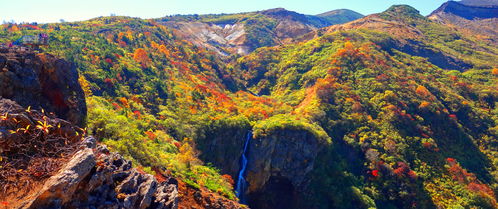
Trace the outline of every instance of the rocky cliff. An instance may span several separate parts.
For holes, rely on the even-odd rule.
[[[248,169],[246,179],[249,184],[247,194],[249,198],[251,207],[264,209],[277,208],[289,208],[301,199],[303,193],[310,180],[309,174],[314,168],[315,159],[324,145],[314,135],[307,131],[303,130],[293,130],[279,129],[265,136],[257,136],[250,143],[248,156]]]
[[[21,105],[26,107],[30,106],[34,109],[43,109],[48,112],[52,112],[59,117],[80,126],[84,124],[87,110],[83,91],[78,82],[78,71],[74,65],[62,59],[57,58],[49,54],[36,54],[30,51],[22,51],[18,48],[2,48],[0,52],[0,97],[10,99],[15,101]]]

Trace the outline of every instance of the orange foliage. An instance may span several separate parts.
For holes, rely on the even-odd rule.
[[[428,105],[429,107],[431,103],[427,102],[428,101],[425,101],[421,102],[421,104],[419,106],[420,109],[424,109],[428,107]]]
[[[431,95],[431,94],[426,87],[419,85],[416,89],[416,93],[424,97],[427,97]]]
[[[137,110],[132,112],[134,113],[133,114],[139,119],[141,119],[141,112]]]
[[[130,107],[128,101],[125,97],[120,98],[119,100],[123,105],[124,107],[129,108]]]
[[[10,32],[16,32],[20,30],[17,26],[18,25],[14,25],[7,30]]]
[[[157,136],[152,132],[150,131],[146,131],[145,133],[150,140],[152,140],[156,139]]]
[[[494,68],[491,73],[493,75],[494,75],[498,76],[498,68]]]
[[[409,167],[406,163],[402,162],[398,162],[398,168],[396,168],[393,172],[399,177],[408,177],[412,179],[413,179],[417,178],[417,174],[412,170]]]
[[[139,49],[136,49],[133,56],[134,60],[144,65],[144,67],[148,65],[150,61],[150,60],[146,51],[142,48],[137,48]]]
[[[224,179],[232,185],[236,184],[235,183],[235,182],[231,176],[227,174],[223,174],[225,175],[222,175],[223,180]]]

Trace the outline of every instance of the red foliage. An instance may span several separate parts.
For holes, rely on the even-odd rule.
[[[377,76],[376,79],[378,81],[386,81],[390,78],[385,74],[381,74]]]
[[[412,170],[409,167],[406,163],[402,162],[398,162],[398,168],[396,168],[393,172],[399,177],[408,177],[412,179],[413,179],[417,178],[417,174]]]
[[[412,179],[415,179],[419,176],[412,170],[410,170],[407,175],[408,175],[408,177]]]
[[[157,136],[152,132],[150,131],[146,131],[145,133],[150,140],[152,140],[156,139]]]
[[[449,117],[455,119],[457,119],[457,116],[454,114],[450,114]]]
[[[141,117],[141,112],[137,110],[136,110],[132,112],[134,113],[134,114],[139,120]]]
[[[123,79],[120,74],[119,72],[116,76],[116,78],[120,81],[124,80]]]
[[[379,177],[379,171],[378,170],[374,170],[371,172],[372,176],[377,177]]]
[[[24,25],[21,26],[27,28],[28,28],[36,30],[41,30],[41,28],[37,26],[28,24],[24,24]]]
[[[395,169],[394,172],[397,176],[401,177],[410,170],[407,164],[403,162],[398,162],[398,168]]]
[[[488,185],[481,183],[473,173],[470,173],[466,171],[468,170],[462,168],[457,162],[454,158],[447,158],[447,161],[450,166],[448,169],[449,173],[453,176],[453,179],[459,182],[459,183],[467,185],[467,189],[468,189],[473,192],[477,193],[483,197],[490,199],[493,205],[498,206],[498,204],[495,198],[495,196],[494,192]]]
[[[113,85],[113,80],[109,78],[105,78],[107,79],[104,79],[104,83],[108,84],[107,85],[112,87]]]
[[[125,42],[121,40],[119,42],[118,40],[118,45],[121,47],[126,47],[127,46],[126,42]]]
[[[181,146],[182,145],[178,142],[174,142],[174,144],[179,150]]]
[[[119,110],[123,108],[118,104],[116,103],[112,103],[112,105],[113,105],[115,109]]]
[[[432,144],[428,142],[425,142],[422,144],[424,148],[428,148],[428,149],[432,147]]]
[[[108,58],[107,59],[106,57],[105,62],[112,65],[113,63],[112,59]]]
[[[446,159],[447,161],[450,165],[454,165],[456,163],[456,159],[452,158],[448,158]]]

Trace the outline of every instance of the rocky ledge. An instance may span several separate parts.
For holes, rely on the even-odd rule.
[[[131,162],[124,159],[119,155],[115,153],[110,153],[105,146],[97,146],[95,149],[95,140],[92,136],[85,139],[83,149],[77,152],[61,170],[56,174],[48,179],[43,186],[34,196],[34,198],[28,200],[23,203],[20,208],[87,208],[91,209],[96,208],[138,208],[143,209],[147,208],[170,209],[178,208],[178,198],[177,181],[172,178],[160,183],[151,175],[142,173],[132,167]]]

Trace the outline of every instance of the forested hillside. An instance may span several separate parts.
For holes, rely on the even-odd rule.
[[[131,161],[146,173],[172,175],[193,188],[204,189],[233,200],[241,199],[252,208],[497,208],[498,180],[498,46],[496,40],[473,30],[467,30],[422,16],[412,6],[392,6],[383,13],[371,15],[341,25],[319,24],[327,14],[309,17],[281,9],[231,15],[177,16],[146,20],[126,17],[102,17],[80,22],[45,24],[5,24],[0,27],[0,42],[9,43],[25,35],[49,34],[49,44],[40,50],[64,58],[75,65],[80,74],[79,82],[86,96],[88,111],[85,132]],[[243,23],[247,33],[244,39],[251,49],[241,52],[233,49],[203,45],[201,40],[180,32],[185,27],[192,28],[201,23],[229,27]],[[300,29],[303,23],[308,27],[289,37],[279,36],[276,28],[284,22]],[[234,192],[242,176],[248,185],[238,195]],[[241,172],[241,156],[247,157],[246,172]],[[261,26],[270,27],[261,31]]]

